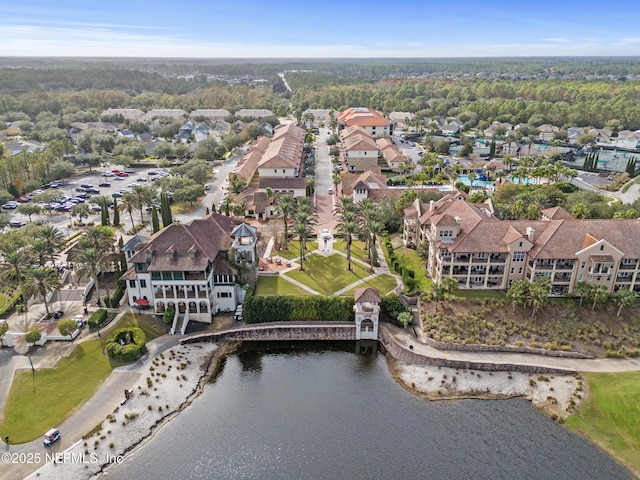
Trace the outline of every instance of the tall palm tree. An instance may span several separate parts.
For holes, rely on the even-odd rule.
[[[282,246],[283,250],[288,250],[288,239],[289,231],[288,233],[289,222],[295,208],[295,204],[293,200],[292,196],[285,194],[278,194],[277,197],[277,205],[281,215],[282,215],[284,226],[284,234]]]
[[[38,267],[27,270],[25,274],[26,281],[25,286],[28,294],[37,293],[43,297],[47,315],[49,315],[49,308],[47,300],[47,294],[53,290],[59,289],[61,284],[57,273],[55,269],[46,267]]]
[[[344,196],[338,200],[334,213],[337,217],[336,229],[338,233],[344,236],[345,245],[347,257],[347,270],[351,272],[351,249],[353,237],[359,231],[358,227],[358,223],[356,219],[357,206],[354,202],[352,197]]]
[[[135,230],[135,224],[133,218],[133,210],[137,208],[137,200],[135,196],[130,193],[126,193],[122,198],[122,202],[121,207],[129,213],[132,226],[132,230]]]
[[[305,256],[307,239],[313,232],[313,228],[317,222],[315,214],[308,214],[303,211],[298,211],[293,216],[294,224],[293,229],[298,239],[300,247],[300,270],[304,271],[303,263]]]
[[[61,249],[64,244],[64,236],[60,230],[53,226],[49,225],[41,226],[36,232],[35,235],[37,239],[41,239],[47,245],[47,253],[52,264],[54,264],[56,253]]]
[[[100,299],[98,275],[106,266],[103,253],[97,249],[92,247],[80,250],[76,260],[79,266],[77,271],[79,275],[90,275],[94,280],[98,299]]]

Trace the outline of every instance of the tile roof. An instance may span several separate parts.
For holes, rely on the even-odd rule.
[[[359,288],[354,291],[354,302],[362,302],[379,303],[381,302],[381,298],[378,290],[373,288]]]
[[[357,125],[362,126],[389,126],[390,122],[380,113],[370,108],[358,107],[351,108],[339,113],[337,117],[338,121],[347,126]]]
[[[130,263],[148,263],[148,253],[151,253],[151,261],[147,271],[204,271],[208,264],[212,263],[220,253],[226,253],[231,247],[232,241],[230,233],[241,221],[217,213],[213,213],[204,218],[193,220],[186,224],[172,224],[155,234],[146,244],[142,244],[137,253],[130,259]]]

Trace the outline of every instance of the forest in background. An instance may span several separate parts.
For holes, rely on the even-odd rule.
[[[225,108],[233,112],[241,108],[268,108],[277,115],[296,114],[308,108],[324,108],[338,111],[352,106],[369,106],[387,114],[392,111],[408,111],[426,117],[457,117],[469,128],[482,128],[494,121],[537,124],[550,123],[560,127],[579,126],[608,127],[615,131],[640,128],[640,110],[636,106],[640,93],[640,62],[638,58],[603,58],[541,59],[432,59],[264,60],[94,59],[0,59],[0,115],[6,121],[24,118],[20,111],[34,121],[43,112],[81,117],[86,121],[95,120],[106,108],[181,108],[188,112],[200,108]],[[283,71],[293,91],[290,95],[277,74]]]

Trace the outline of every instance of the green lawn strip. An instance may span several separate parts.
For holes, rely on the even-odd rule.
[[[590,396],[579,409],[576,415],[567,418],[566,423],[569,427],[583,434],[619,459],[636,473],[640,472],[640,430],[639,426],[640,412],[640,372],[625,372],[621,373],[588,373],[584,374],[589,384]]]
[[[166,325],[151,315],[142,314],[126,313],[122,317],[112,328],[116,329],[135,326],[140,328],[144,331],[146,338],[146,342],[148,342],[167,333]]]
[[[16,373],[4,410],[5,421],[0,425],[1,435],[9,435],[13,443],[22,443],[36,439],[49,429],[59,424],[76,409],[88,401],[111,372],[112,368],[99,339],[78,344],[70,356],[61,358],[54,369],[35,370],[35,383],[30,370],[21,370]]]
[[[344,296],[353,296],[354,291],[358,288],[374,288],[378,290],[382,296],[386,295],[388,293],[395,288],[396,288],[397,284],[395,279],[392,275],[386,274],[382,274],[361,284],[346,292],[341,295]]]
[[[304,295],[310,295],[310,292],[307,291],[279,276],[259,276],[255,295],[260,296],[287,295],[293,295],[297,296]]]
[[[0,308],[6,304],[7,300],[7,296],[5,294],[1,293],[0,294]]]
[[[353,240],[351,246],[351,254],[352,258],[356,258],[362,261],[366,262],[365,258],[368,258],[368,254],[365,249],[365,245],[363,241]],[[333,243],[333,248],[345,254],[346,256],[346,244],[344,240],[338,240]]]
[[[419,284],[421,291],[429,291],[432,281],[428,276],[425,276],[426,272],[423,266],[423,262],[420,258],[415,250],[405,247],[401,247],[394,250],[397,260],[403,267],[408,268],[414,271],[415,277]]]
[[[352,271],[346,271],[347,264],[345,256],[334,254],[327,257],[315,254],[307,257],[307,261],[304,262],[305,271],[300,271],[295,269],[283,274],[300,282],[324,295],[329,295],[359,280],[371,275],[367,268],[355,262],[351,263]]]

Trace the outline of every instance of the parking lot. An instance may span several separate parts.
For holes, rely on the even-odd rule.
[[[93,213],[86,221],[100,222],[100,207],[89,202],[89,198],[100,195],[112,198],[120,198],[125,194],[132,191],[134,187],[151,183],[157,179],[169,175],[168,169],[148,168],[127,168],[108,166],[79,174],[63,181],[51,182],[48,187],[43,185],[41,188],[14,201],[8,202],[2,206],[2,212],[10,219],[10,227],[19,228],[29,221],[28,216],[17,212],[17,207],[21,204],[32,201],[29,197],[39,195],[49,189],[55,189],[63,196],[61,201],[48,204],[38,203],[44,209],[41,214],[32,215],[31,221],[35,223],[51,223],[65,233],[69,234],[69,226],[72,222],[71,211],[74,205],[81,203],[88,203]]]

